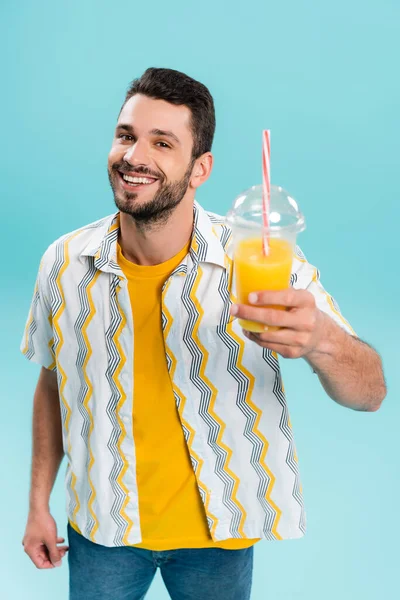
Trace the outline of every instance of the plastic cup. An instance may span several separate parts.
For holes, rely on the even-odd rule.
[[[293,257],[296,242],[297,234],[305,229],[305,219],[299,209],[296,201],[281,187],[271,186],[271,193],[269,217],[269,251],[266,256],[263,249],[262,188],[260,184],[247,190],[238,196],[226,218],[228,225],[232,228],[233,236],[233,256],[237,303],[249,305],[249,294],[253,292],[268,291],[277,291],[289,288],[292,269]],[[239,319],[240,326],[246,330],[259,333],[265,331],[265,326],[260,323]],[[285,311],[285,307],[272,305],[269,307]],[[268,327],[269,331],[279,329],[278,327]]]

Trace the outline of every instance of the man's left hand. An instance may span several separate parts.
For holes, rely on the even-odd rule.
[[[315,351],[321,339],[324,319],[324,314],[317,308],[314,296],[309,291],[290,288],[282,291],[266,291],[250,294],[249,299],[250,305],[242,305],[236,304],[231,307],[231,314],[238,318],[257,322],[264,326],[264,330],[261,334],[244,331],[246,337],[262,347],[278,353],[285,358],[305,358]],[[284,306],[287,310],[279,310],[267,307],[272,305]],[[272,327],[280,327],[280,330],[268,330]]]

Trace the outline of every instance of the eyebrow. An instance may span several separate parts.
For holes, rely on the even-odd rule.
[[[149,132],[152,135],[158,136],[167,137],[173,140],[178,144],[180,144],[181,143],[179,139],[173,132],[159,129],[154,129]]]
[[[156,128],[149,131],[150,135],[166,137],[171,139],[180,145],[181,143],[178,137],[171,131]],[[128,124],[121,123],[117,125],[116,130],[123,130],[133,135],[135,134],[135,128]]]
[[[133,134],[134,133],[134,129],[131,125],[127,124],[119,123],[121,124],[117,124],[116,129],[117,130],[124,130],[128,132]]]

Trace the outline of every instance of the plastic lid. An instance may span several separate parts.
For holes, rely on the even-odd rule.
[[[284,230],[288,232],[299,233],[305,229],[305,220],[304,216],[300,211],[297,203],[293,197],[281,187],[277,186],[271,186],[271,191],[270,210],[269,215],[271,232],[275,232]],[[241,193],[235,200],[231,209],[226,216],[227,223],[232,227],[244,227],[258,229],[262,228],[262,185],[256,185]]]

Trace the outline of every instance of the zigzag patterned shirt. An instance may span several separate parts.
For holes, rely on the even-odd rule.
[[[193,235],[189,253],[164,284],[162,295],[162,320],[166,359],[181,422],[212,538],[216,541],[232,538],[284,539],[301,537],[305,530],[305,515],[296,453],[277,355],[247,340],[237,322],[229,314],[235,286],[229,249],[231,234],[222,217],[205,211],[195,202]],[[21,347],[27,358],[57,373],[62,420],[63,444],[67,460],[66,483],[68,516],[88,539],[108,547],[133,545],[141,542],[141,535],[132,416],[133,390],[133,345],[134,327],[126,279],[115,258],[120,218],[116,213],[64,236],[49,246],[42,259]],[[342,316],[333,298],[326,293],[319,280],[319,273],[296,248],[291,283],[296,288],[307,289],[315,296],[317,305],[350,334],[355,334]]]

